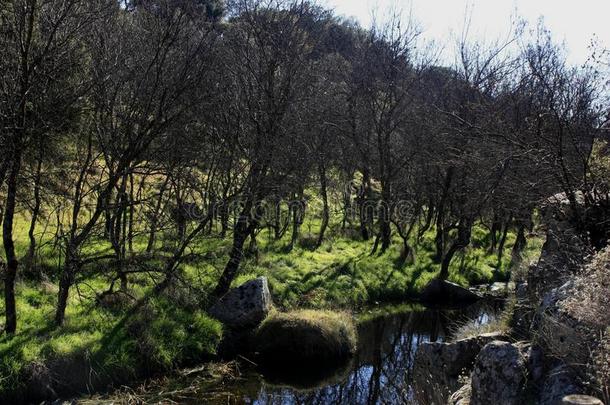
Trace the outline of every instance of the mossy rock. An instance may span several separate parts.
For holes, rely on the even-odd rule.
[[[339,312],[308,310],[299,310],[286,313],[272,312],[257,329],[255,338],[256,348],[259,353],[262,362],[268,364],[298,364],[306,366],[321,362],[330,363],[340,363],[350,358],[356,351],[357,338],[355,325],[351,315],[344,312]]]

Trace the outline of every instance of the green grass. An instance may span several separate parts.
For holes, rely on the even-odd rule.
[[[152,371],[160,371],[208,358],[215,353],[222,335],[221,325],[204,314],[206,294],[213,287],[226,263],[230,246],[230,238],[223,240],[208,236],[200,238],[188,252],[189,258],[181,267],[180,282],[160,296],[150,297],[138,311],[131,313],[129,304],[148,296],[152,287],[151,278],[145,274],[131,275],[129,292],[134,299],[125,305],[102,307],[95,302],[95,296],[108,289],[109,279],[114,273],[108,263],[84,269],[71,293],[65,324],[61,329],[52,326],[57,290],[56,285],[62,253],[49,242],[53,230],[49,227],[46,234],[40,235],[39,265],[50,281],[20,280],[17,286],[18,332],[13,339],[0,335],[0,392],[17,389],[23,383],[25,370],[32,363],[48,363],[55,359],[86,358],[95,363],[97,373],[133,377]],[[439,273],[439,264],[433,261],[434,245],[434,231],[430,230],[414,245],[416,258],[413,264],[399,263],[401,241],[395,237],[392,247],[385,253],[371,255],[372,241],[355,240],[336,229],[329,229],[327,240],[315,252],[304,243],[287,252],[289,236],[277,242],[264,230],[258,237],[259,254],[257,259],[251,255],[246,256],[234,286],[259,276],[267,276],[276,306],[284,310],[307,309],[346,309],[358,312],[377,302],[403,301],[412,297]],[[486,250],[488,231],[478,224],[473,230],[471,246],[455,256],[450,271],[450,280],[465,285],[509,279],[510,271],[510,256],[514,235],[509,235],[501,262]],[[26,218],[16,220],[16,246],[19,256],[25,255],[28,246]],[[84,249],[86,254],[93,255],[110,252],[108,242],[93,240]],[[540,238],[530,238],[523,262],[533,260],[541,248]],[[315,237],[319,224],[316,220],[306,222],[302,228],[302,240],[308,241]],[[163,255],[163,247],[175,243],[169,233],[164,240],[160,235],[156,248]],[[134,242],[135,251],[143,251],[146,244],[144,236]],[[163,263],[158,257],[145,263],[150,267],[159,268]],[[0,303],[0,311],[4,311],[3,298]]]
[[[434,246],[434,230],[429,230],[415,247],[416,260],[411,264],[398,263],[401,245],[397,238],[391,248],[385,253],[371,255],[372,241],[364,242],[336,236],[331,238],[315,251],[297,246],[289,254],[285,253],[286,241],[266,242],[264,236],[259,243],[261,252],[258,259],[247,258],[243,264],[241,274],[234,282],[234,286],[259,276],[268,276],[275,303],[284,309],[307,308],[320,309],[334,307],[356,309],[372,303],[399,301],[414,297],[432,279],[438,275],[440,265],[433,261]],[[507,281],[510,277],[510,255],[515,236],[509,233],[501,263],[495,254],[487,252],[487,232],[482,226],[474,226],[471,246],[455,256],[450,268],[450,280],[464,286],[500,281]],[[524,262],[532,260],[539,251],[541,244],[537,238],[532,238],[524,254]]]
[[[27,370],[32,363],[48,365],[63,360],[70,364],[70,359],[89,359],[101,380],[112,381],[117,377],[132,379],[138,376],[169,369],[178,365],[200,362],[213,356],[222,336],[222,328],[219,322],[208,317],[203,311],[184,308],[173,304],[171,297],[163,296],[151,298],[140,311],[131,314],[128,308],[110,311],[88,300],[81,301],[74,293],[67,311],[65,326],[56,329],[52,324],[56,294],[51,288],[34,287],[21,282],[17,287],[17,300],[19,329],[14,338],[0,335],[0,393],[17,392],[24,387],[25,382],[29,377]]]

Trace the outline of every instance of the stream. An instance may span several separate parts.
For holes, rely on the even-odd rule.
[[[434,309],[412,304],[376,308],[358,315],[358,351],[349,363],[338,368],[329,368],[322,364],[315,370],[302,370],[297,363],[291,370],[261,370],[246,359],[236,362],[230,373],[231,377],[213,378],[195,374],[151,383],[139,391],[125,391],[118,396],[119,402],[210,404],[407,404],[416,403],[411,375],[415,356],[419,344],[431,341],[443,341],[451,337],[456,328],[471,320],[481,324],[489,322],[501,309],[501,304],[481,303],[460,309]]]

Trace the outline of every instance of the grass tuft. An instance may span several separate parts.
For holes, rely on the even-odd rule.
[[[357,341],[355,325],[351,315],[345,312],[310,310],[299,310],[286,313],[273,312],[265,319],[256,332],[257,347],[265,362],[279,362],[284,363],[297,362],[307,364],[311,364],[318,361],[333,362],[340,362],[355,353]]]

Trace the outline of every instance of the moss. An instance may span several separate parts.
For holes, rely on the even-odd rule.
[[[345,312],[339,312],[312,310],[300,310],[286,313],[274,312],[269,315],[256,331],[256,345],[264,363],[289,363],[312,364],[319,361],[323,361],[329,363],[340,362],[348,358],[355,353],[357,341],[355,325],[352,316]]]

